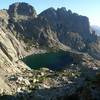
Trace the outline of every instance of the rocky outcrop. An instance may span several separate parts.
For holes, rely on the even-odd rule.
[[[43,16],[43,17],[47,18],[48,22],[51,26],[51,28],[57,31],[58,33],[59,31],[59,33],[62,38],[62,33],[67,34],[67,32],[71,32],[78,33],[86,40],[90,38],[89,21],[87,17],[79,15],[75,13],[72,13],[71,10],[68,10],[67,12],[66,8],[62,7],[63,8],[58,8],[56,11],[54,8],[50,8],[44,11],[40,14],[39,15],[39,16]]]
[[[95,42],[98,41],[99,41],[97,37],[94,33],[90,31],[90,27],[88,18],[86,16],[82,16],[75,13],[72,13],[71,10],[68,10],[67,12],[66,8],[62,7],[63,8],[58,8],[56,11],[54,8],[50,8],[46,10],[39,14],[39,17],[44,17],[47,21],[49,24],[52,31],[56,32],[58,40],[65,45],[66,45],[72,48],[72,49],[84,52],[88,52],[89,54],[98,59],[100,59],[100,57],[96,57],[99,55],[100,55],[100,50],[97,51],[96,48],[100,47],[99,46],[99,44]],[[94,47],[93,49],[92,46],[89,45],[93,45],[91,44],[97,44]],[[96,51],[95,55],[93,56],[93,55],[95,51]],[[93,50],[94,52],[92,52]]]
[[[100,40],[98,40],[94,43],[89,44],[89,45],[88,49],[89,47],[88,51],[90,55],[91,54],[94,58],[99,59],[100,59]]]
[[[16,20],[24,20],[22,19],[26,20],[25,19],[35,18],[37,15],[35,10],[32,6],[27,4],[28,3],[15,3],[11,5],[10,4],[8,11],[10,17]]]
[[[4,93],[7,94],[11,94],[13,90],[13,86],[9,86],[9,82],[7,82],[7,79],[10,75],[18,73],[21,74],[23,73],[23,70],[27,70],[29,69],[23,62],[19,60],[25,53],[23,52],[25,52],[22,45],[21,44],[15,37],[9,29],[6,29],[6,27],[5,23],[3,21],[2,25],[3,23],[4,25],[1,26],[0,24],[0,81],[1,79],[0,86],[0,94]]]

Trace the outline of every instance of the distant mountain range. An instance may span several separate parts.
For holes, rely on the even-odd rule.
[[[100,36],[100,26],[94,25],[91,26],[92,30],[94,30],[97,35]]]

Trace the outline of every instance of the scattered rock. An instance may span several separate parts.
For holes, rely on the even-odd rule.
[[[28,79],[24,79],[25,84],[28,86],[30,85],[30,83]]]
[[[18,77],[14,75],[12,75],[7,79],[10,81],[17,81]]]

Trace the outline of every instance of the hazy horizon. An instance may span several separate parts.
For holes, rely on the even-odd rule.
[[[50,7],[54,7],[55,9],[63,7],[66,7],[67,11],[68,9],[72,10],[72,12],[78,13],[80,15],[87,16],[89,19],[91,25],[95,25],[100,26],[100,14],[98,13],[100,8],[99,3],[100,5],[100,1],[98,0],[58,0],[52,1],[54,0],[45,1],[47,0],[42,1],[38,0],[32,1],[34,0],[9,0],[7,1],[2,1],[2,6],[1,4],[0,9],[8,9],[10,4],[17,2],[25,2],[33,6],[37,12],[38,14],[44,10]]]

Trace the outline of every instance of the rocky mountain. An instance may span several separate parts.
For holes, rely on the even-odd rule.
[[[9,10],[8,11],[10,18],[15,18],[17,20],[22,20],[25,19],[23,20],[27,19],[26,20],[31,18],[35,18],[37,15],[35,10],[32,6],[27,4],[28,3],[15,3],[17,4],[13,4],[9,6]]]
[[[66,49],[66,50],[71,48],[71,49],[83,52],[88,52],[90,55],[94,53],[90,53],[91,49],[93,49],[93,51],[96,51],[95,55],[91,55],[94,57],[98,59],[100,59],[99,54],[100,56],[100,52],[94,48],[98,48],[97,47],[89,46],[94,43],[99,47],[100,43],[99,45],[96,41],[99,41],[97,36],[90,31],[90,27],[88,18],[86,16],[82,16],[75,13],[72,13],[71,10],[68,10],[68,11],[63,7],[56,10],[54,8],[50,8],[37,15],[35,9],[30,6],[29,5],[24,3],[20,4],[16,3],[16,4],[11,5],[8,10],[9,18],[8,26],[10,29],[13,28],[12,31],[16,31],[13,33],[17,36],[15,37],[23,38],[26,42],[29,40],[40,46],[38,47],[50,47],[55,48]],[[28,9],[23,12],[23,10],[26,8]],[[17,9],[21,9],[20,11]],[[21,8],[20,6],[21,4]],[[21,13],[22,11],[23,13]],[[17,31],[17,35],[16,33]]]
[[[45,17],[48,21],[49,25],[50,23],[51,30],[55,31],[57,32],[57,36],[60,42],[72,48],[72,49],[84,52],[86,52],[91,53],[89,52],[88,51],[89,47],[91,49],[96,49],[92,47],[90,47],[88,46],[92,44],[90,43],[96,43],[96,40],[98,40],[96,35],[90,32],[90,27],[88,18],[84,16],[79,15],[75,13],[72,13],[69,9],[68,11],[64,8],[60,8],[56,10],[52,8],[50,8],[46,10],[40,14],[38,15],[41,16]],[[93,57],[96,57],[96,55],[100,55],[100,52],[99,52]],[[98,48],[99,46],[100,44],[98,44]]]
[[[73,95],[77,89],[79,89],[81,86],[84,87],[83,83],[80,87],[77,86],[86,79],[82,76],[81,78],[81,75],[86,71],[93,74],[94,75],[98,70],[100,66],[100,38],[95,34],[94,34],[90,31],[90,27],[88,18],[86,16],[82,16],[72,12],[71,10],[67,10],[63,7],[56,10],[53,8],[49,8],[38,15],[37,14],[35,8],[30,5],[26,3],[15,3],[11,5],[10,5],[8,10],[0,10],[0,82],[0,95],[14,95],[16,94],[16,96],[12,98],[12,96],[11,97],[7,96],[7,100],[9,97],[9,100],[13,99],[16,97],[24,98],[23,95],[27,98],[30,99],[31,95],[38,100],[47,100],[48,95],[50,93],[49,98],[53,100],[57,100],[59,99],[54,99],[62,92],[60,92],[54,96],[55,95],[51,93],[57,92],[57,90],[65,91],[63,85],[65,85],[65,89],[70,88],[69,90],[73,90],[74,89],[74,93],[70,94],[72,91],[67,91],[70,93],[66,93],[62,96],[61,94],[59,98],[63,98],[64,99],[64,96]],[[63,72],[57,72],[46,69],[38,71],[33,70],[33,71],[23,62],[21,60],[23,57],[36,53],[55,51],[59,51],[57,50],[62,50],[66,51],[70,55],[71,55],[75,64],[70,64],[68,69],[64,69]],[[73,84],[74,82],[78,83],[78,85],[71,84],[71,80]],[[78,71],[78,73],[83,73],[78,76],[76,71]],[[71,78],[69,79],[70,74],[71,74]],[[72,88],[74,87],[72,86],[77,87],[79,88]],[[87,78],[89,73],[85,73],[87,74]],[[71,70],[73,68],[74,72]],[[44,90],[44,94],[42,94],[43,92]],[[67,74],[68,76],[65,75]],[[51,77],[53,76],[54,78]],[[76,79],[74,78],[77,77]],[[45,96],[46,93],[46,98]]]

